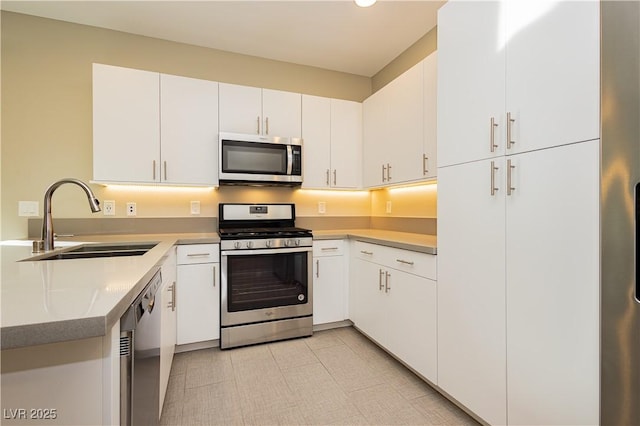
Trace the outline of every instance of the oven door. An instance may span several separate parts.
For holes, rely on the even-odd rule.
[[[312,315],[312,247],[297,248],[221,251],[221,327],[230,326]]]

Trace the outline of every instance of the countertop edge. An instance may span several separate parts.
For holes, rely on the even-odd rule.
[[[336,230],[320,231],[314,232],[313,240],[348,239],[372,243],[391,247],[419,252],[428,254],[437,255],[436,236],[423,234],[410,234],[401,232],[363,229],[364,230]],[[412,239],[423,239],[426,241],[415,242],[407,241],[406,235],[410,235]],[[385,234],[383,235],[375,235],[377,234]]]

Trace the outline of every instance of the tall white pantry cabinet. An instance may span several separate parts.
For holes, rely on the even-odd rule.
[[[519,1],[478,2],[451,0],[439,10],[438,24],[438,386],[489,424],[597,424],[599,420],[599,137],[600,95],[599,2]]]

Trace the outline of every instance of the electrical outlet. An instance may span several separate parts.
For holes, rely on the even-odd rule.
[[[191,201],[190,204],[190,211],[192,215],[199,215],[200,213],[200,201]]]
[[[113,200],[103,200],[102,205],[103,215],[108,216],[114,216],[115,214],[115,201]]]
[[[392,212],[392,203],[391,201],[387,201],[386,204],[386,213],[389,214]]]
[[[136,203],[134,202],[127,202],[126,206],[127,216],[136,216],[137,214],[137,210]]]
[[[326,212],[326,202],[322,201],[320,202],[318,202],[318,213],[321,214],[325,214]]]

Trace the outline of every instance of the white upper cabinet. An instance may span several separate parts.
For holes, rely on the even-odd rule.
[[[217,185],[218,83],[94,63],[93,72],[93,157],[95,181],[129,183],[159,183],[189,185]]]
[[[600,39],[599,2],[579,1],[549,1],[511,0],[502,4],[506,10],[506,110],[513,120],[510,131],[513,144],[507,146],[507,154],[522,152],[599,138],[600,92]]]
[[[367,99],[363,102],[363,183],[365,187],[377,187],[436,178],[437,172],[436,141],[436,98],[437,55],[433,53]]]
[[[341,188],[356,189],[362,186],[362,103],[335,99],[331,99],[331,164],[332,170],[330,178],[331,186],[335,188]]]
[[[444,166],[599,138],[599,2],[574,2],[514,0],[487,2],[451,1],[439,11],[438,40],[439,53],[438,66],[438,145],[439,165]]]
[[[503,44],[504,25],[500,17],[501,3],[497,1],[486,2],[450,1],[438,11],[438,93],[437,114],[438,166],[444,166],[497,156],[505,153],[505,52]]]
[[[162,74],[161,79],[161,181],[174,184],[218,185],[217,167],[218,161],[218,83],[214,82]]]
[[[362,104],[357,102],[303,95],[302,100],[302,128],[304,164],[303,169],[304,176],[303,183],[303,188],[342,188],[355,189],[361,187],[362,117]]]
[[[160,120],[159,73],[150,72],[100,64],[93,64],[93,180],[98,181],[125,182],[155,182],[159,179],[158,170],[160,159]]]
[[[220,83],[219,103],[220,107],[220,131],[225,132],[239,133],[286,137],[301,137],[301,95],[297,93],[258,88],[224,83]]]
[[[437,78],[437,50],[423,60],[423,111],[424,115],[423,122],[423,136],[422,175],[426,178],[435,178],[437,175]]]

